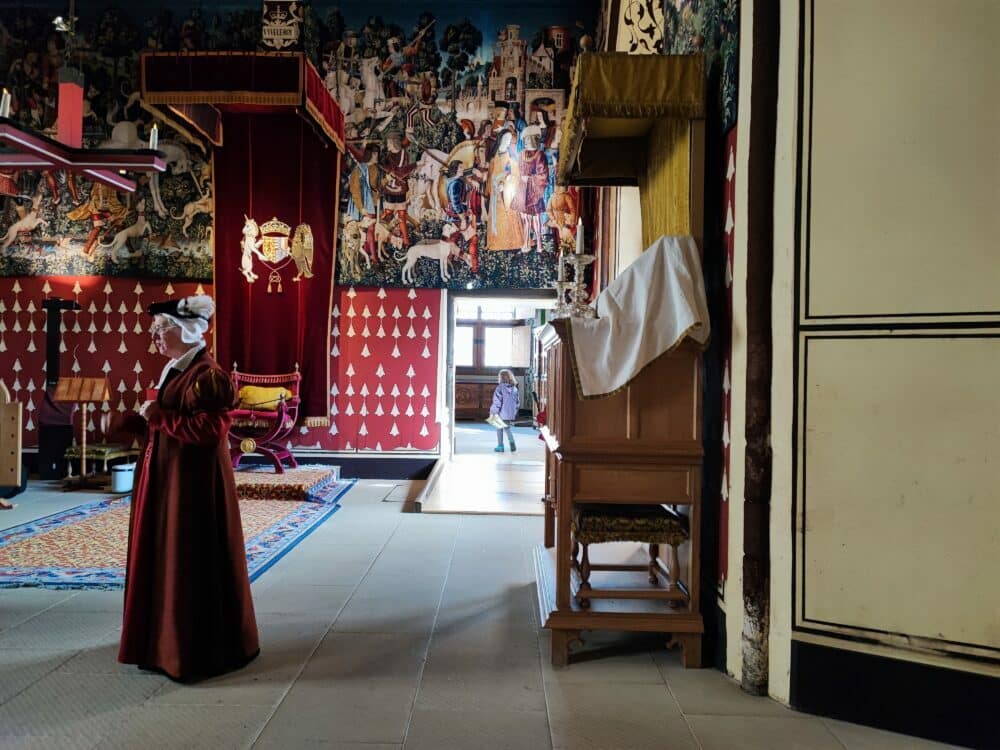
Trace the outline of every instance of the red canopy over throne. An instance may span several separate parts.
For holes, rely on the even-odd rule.
[[[218,308],[215,327],[217,359],[225,366],[236,363],[240,371],[263,374],[288,373],[298,365],[302,375],[299,412],[310,425],[329,424],[330,367],[329,346],[337,226],[340,161],[343,150],[343,116],[314,67],[301,53],[145,53],[141,60],[141,95],[145,103],[159,107],[166,117],[199,134],[213,144],[214,202],[214,282]]]

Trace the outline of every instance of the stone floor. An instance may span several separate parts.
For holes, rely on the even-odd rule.
[[[529,427],[514,427],[517,452],[510,453],[506,444],[504,453],[495,453],[496,431],[487,424],[463,421],[455,423],[455,454],[449,459],[445,459],[441,472],[421,501],[421,508],[424,513],[521,515],[541,515],[544,480],[544,445],[537,430]]]
[[[0,591],[0,748],[141,748],[378,750],[489,750],[729,749],[887,750],[942,746],[797,713],[767,699],[749,697],[717,670],[681,670],[674,653],[648,649],[648,643],[595,636],[587,641],[611,654],[554,671],[548,664],[547,634],[538,627],[529,551],[541,538],[541,518],[506,516],[406,514],[398,502],[381,502],[398,489],[384,482],[362,482],[343,498],[343,508],[253,585],[262,646],[262,656],[242,671],[191,687],[115,663],[122,593],[24,589]],[[0,526],[5,527],[85,501],[86,495],[48,492],[36,487],[17,498],[18,509],[0,512]]]

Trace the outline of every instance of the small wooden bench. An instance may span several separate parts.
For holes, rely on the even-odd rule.
[[[103,461],[102,473],[107,473],[109,469],[109,462],[116,459],[138,457],[140,453],[139,448],[132,448],[123,444],[115,444],[101,443],[93,444],[87,443],[87,456],[88,462],[95,461]],[[80,445],[72,445],[65,451],[64,457],[67,461],[67,477],[73,477],[73,461],[79,461],[81,457]]]
[[[574,504],[571,528],[573,543],[572,552],[573,564],[580,576],[580,584],[575,597],[580,607],[589,608],[591,599],[651,599],[668,600],[672,606],[688,601],[687,587],[679,581],[680,567],[677,548],[689,539],[688,521],[686,517],[659,505],[597,504]],[[614,565],[592,564],[589,559],[589,544],[613,542],[636,542],[649,545],[649,562],[645,565]],[[618,571],[647,571],[651,588],[635,589],[618,588],[608,589],[593,589],[590,582],[590,573],[595,570]],[[666,567],[658,555],[660,544],[670,547],[669,563]],[[658,585],[660,574],[664,579],[664,585]]]

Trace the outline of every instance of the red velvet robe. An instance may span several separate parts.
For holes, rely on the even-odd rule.
[[[259,647],[234,478],[227,446],[228,412],[235,398],[230,378],[205,351],[201,351],[184,372],[171,371],[158,393],[159,413],[153,413],[148,424],[148,438],[137,473],[131,508],[122,633],[118,661],[159,669],[177,681],[204,678],[239,668],[255,657]]]

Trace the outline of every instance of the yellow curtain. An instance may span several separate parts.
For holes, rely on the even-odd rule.
[[[639,176],[640,201],[642,214],[643,247],[649,247],[660,235],[693,235],[691,224],[691,125],[688,119],[664,118],[656,121],[649,135],[646,168]]]

